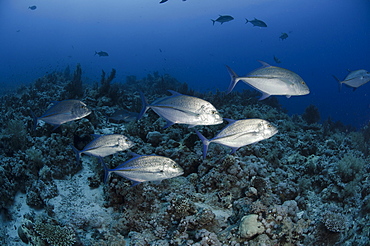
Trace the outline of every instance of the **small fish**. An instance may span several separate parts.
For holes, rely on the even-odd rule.
[[[109,54],[108,53],[103,51],[97,52],[95,50],[95,55],[99,55],[99,57],[104,56],[109,56]]]
[[[119,122],[123,121],[126,122],[134,121],[137,119],[138,115],[138,113],[134,112],[130,112],[124,109],[120,109],[122,110],[117,110],[110,116],[106,116],[107,122],[109,121],[107,120],[113,120]]]
[[[286,33],[282,33],[279,38],[282,40],[286,40],[284,39],[288,38],[288,34]]]
[[[308,87],[301,77],[295,73],[289,70],[282,68],[270,65],[262,61],[259,61],[263,66],[249,73],[243,77],[239,77],[230,67],[226,66],[228,70],[231,77],[231,81],[227,93],[230,93],[238,82],[240,80],[251,86],[263,94],[259,100],[263,100],[271,95],[284,95],[288,98],[291,96],[306,95],[310,92]]]
[[[37,9],[37,6],[33,5],[34,6],[29,6],[28,9],[35,10]]]
[[[118,152],[126,150],[132,147],[135,144],[125,136],[120,134],[109,134],[105,135],[94,135],[95,139],[85,146],[83,150],[77,150],[72,144],[71,146],[76,155],[76,160],[78,164],[80,160],[81,154],[86,154],[92,156],[99,157],[103,157],[114,154]]]
[[[363,69],[359,69],[361,70],[349,71],[349,73],[343,81],[340,81],[336,76],[332,75],[338,82],[339,84],[339,90],[341,90],[342,84],[344,84],[348,86],[353,88],[353,90],[355,90],[359,87],[365,84],[370,81],[370,72],[367,71]]]
[[[162,4],[160,3],[164,3],[168,1],[169,0],[162,0],[158,3]]]
[[[72,99],[70,100],[65,100],[57,102],[53,102],[54,105],[47,110],[42,116],[36,117],[32,111],[34,122],[34,129],[36,129],[37,122],[40,120],[55,126],[53,130],[57,128],[62,124],[67,122],[77,120],[87,116],[92,112],[82,101]]]
[[[215,20],[211,19],[211,20],[213,23],[214,26],[215,22],[220,22],[222,25],[224,22],[228,22],[235,19],[232,16],[228,15],[219,15],[219,17]]]
[[[184,95],[174,91],[170,90],[168,91],[172,93],[172,96],[161,98],[156,100],[149,105],[144,95],[140,92],[141,97],[143,106],[138,118],[139,119],[144,115],[146,111],[150,108],[167,121],[166,128],[174,124],[186,124],[191,127],[198,125],[212,125],[221,124],[223,120],[221,116],[214,106],[210,103],[202,99],[196,97]]]
[[[273,58],[276,63],[281,63],[281,60],[274,55],[274,57]]]
[[[102,158],[98,158],[102,164],[104,168],[105,173],[104,180],[105,184],[109,179],[111,173],[115,173],[119,175],[132,181],[134,186],[142,182],[151,181],[159,181],[179,176],[184,173],[183,169],[174,161],[171,159],[166,157],[153,155],[135,155],[133,158],[125,162],[114,169],[108,169]]]
[[[249,20],[245,18],[247,24],[249,21],[253,26],[254,28],[254,26],[263,27],[267,27],[267,25],[264,21],[256,19],[255,17],[254,20]]]
[[[195,130],[197,134],[202,141],[203,145],[203,159],[205,159],[207,154],[208,147],[210,143],[217,143],[231,148],[232,150],[230,154],[234,153],[241,147],[258,142],[262,140],[270,138],[278,132],[277,128],[267,121],[262,119],[249,119],[239,120],[225,119],[230,123],[213,138],[209,140],[204,137],[199,131]]]

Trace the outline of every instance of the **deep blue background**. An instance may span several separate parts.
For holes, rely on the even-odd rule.
[[[196,90],[226,90],[230,79],[224,64],[230,65],[238,74],[243,75],[260,66],[256,60],[260,60],[292,70],[301,76],[311,89],[311,94],[306,96],[286,98],[279,96],[281,103],[288,109],[290,114],[301,114],[309,104],[314,104],[319,108],[323,121],[330,115],[333,120],[337,120],[360,127],[366,125],[370,120],[370,83],[361,87],[354,92],[346,87],[339,94],[337,82],[330,76],[333,74],[342,79],[347,75],[347,69],[355,70],[362,69],[370,70],[370,0],[364,0],[218,0],[170,0],[163,4],[159,4],[159,0],[50,0],[1,0],[0,5],[0,84],[3,89],[20,84],[28,84],[48,72],[62,70],[69,64],[73,68],[79,62],[82,66],[85,83],[100,80],[101,70],[109,71],[114,67],[117,71],[117,78],[114,82],[124,82],[127,75],[135,75],[140,78],[151,72],[158,71],[162,74],[168,73],[182,82],[186,82]],[[245,18],[251,19],[255,17],[267,22],[268,28],[253,27],[250,23],[245,24]],[[228,23],[212,25],[212,20],[220,15],[232,15],[235,19]],[[94,56],[94,52],[103,50],[109,53],[109,57]],[[279,38],[282,32],[287,32],[290,36],[282,42]],[[273,58],[274,54],[281,60],[282,64],[275,64]],[[236,89],[250,88],[242,83],[237,85]],[[27,8],[36,4],[37,9],[33,11]]]

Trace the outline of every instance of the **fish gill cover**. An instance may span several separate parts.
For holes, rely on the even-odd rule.
[[[8,0],[0,2],[0,12],[2,36],[1,58],[0,137],[0,202],[1,218],[0,241],[2,245],[38,245],[51,243],[57,245],[303,245],[367,245],[369,241],[368,225],[370,208],[369,177],[370,150],[369,83],[350,71],[369,70],[369,2],[305,1],[235,1],[231,4],[222,0],[186,1],[175,0],[161,1],[68,1],[26,3]],[[109,134],[121,134],[134,143],[129,150],[141,156],[161,156],[181,167],[182,175],[156,182],[154,176],[145,177],[140,184],[133,186],[130,180],[114,175],[104,184],[104,168],[98,159],[83,155],[77,164],[75,158],[88,146],[98,143],[94,136],[112,136]],[[164,129],[166,121],[151,109],[139,120],[107,120],[121,110],[137,115],[143,107],[139,91],[143,92],[149,103],[171,96],[168,90],[203,100],[211,104],[223,118],[230,119],[228,124],[185,126],[177,123]],[[279,58],[279,67],[294,72],[308,84],[310,94],[288,98],[275,94],[259,102],[262,92],[240,82],[230,94],[226,93],[230,80],[225,64],[239,72],[252,73],[258,59],[273,65],[275,56]],[[72,110],[58,112],[69,119],[57,128],[42,119],[44,113],[53,111],[53,102],[60,102],[77,99],[90,113],[70,118]],[[231,121],[257,118],[274,126],[279,131],[251,145],[243,136],[254,133],[245,127],[233,129]],[[124,163],[131,163],[131,154],[126,150],[104,157],[105,170],[112,170]],[[208,145],[206,159],[202,159],[203,143],[217,140],[221,143]],[[247,24],[245,19],[263,21],[268,27]],[[221,16],[231,16],[220,24],[209,21]],[[280,85],[289,86],[289,80],[280,76]],[[109,146],[109,154],[117,152],[116,146]],[[331,76],[337,76],[343,88],[338,92],[338,81]],[[38,120],[35,129],[31,109]],[[58,238],[50,231],[41,228],[57,230]],[[196,131],[201,132],[204,142],[198,138]],[[218,139],[226,131],[228,139]],[[230,154],[230,146],[239,149]],[[340,16],[356,16],[356,18],[337,18]],[[199,116],[192,111],[191,117]],[[104,150],[107,144],[100,145]]]

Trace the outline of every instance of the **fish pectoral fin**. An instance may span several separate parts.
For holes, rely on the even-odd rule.
[[[142,182],[136,181],[132,181],[132,183],[131,187],[133,187],[141,183]]]
[[[270,96],[272,96],[270,94],[263,92],[261,98],[260,96],[259,101],[263,100],[269,97]]]

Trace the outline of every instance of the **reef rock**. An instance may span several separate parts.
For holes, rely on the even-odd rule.
[[[249,214],[251,215],[244,216],[241,220],[241,222],[239,226],[239,231],[240,237],[245,238],[250,238],[258,234],[262,234],[265,230],[265,228],[262,223],[257,220],[258,216],[257,214]]]

